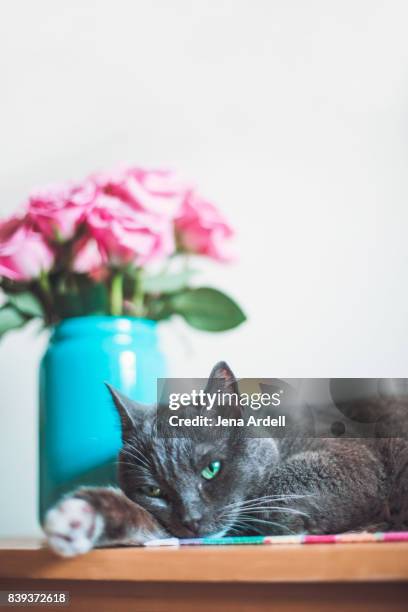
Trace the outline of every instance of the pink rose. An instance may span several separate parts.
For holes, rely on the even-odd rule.
[[[18,218],[14,217],[0,224],[0,275],[11,280],[18,281],[26,281],[34,279],[38,277],[42,271],[48,271],[52,266],[54,262],[54,254],[41,235],[32,229],[29,224]]]
[[[100,194],[92,207],[87,212],[85,223],[104,258],[109,264],[118,266],[130,263],[140,266],[144,266],[154,261],[164,259],[174,251],[174,241],[172,225],[167,218],[148,213],[142,210],[135,210],[118,198],[110,195]]]
[[[106,263],[106,258],[97,241],[93,238],[87,236],[77,242],[74,248],[72,267],[73,271],[80,273],[86,273],[98,276],[99,272],[103,269]]]
[[[175,217],[179,213],[189,187],[177,174],[169,170],[163,170],[157,169],[149,170],[136,167],[126,167],[109,174],[98,174],[91,177],[103,193],[117,197],[137,210],[142,210],[171,218]]]
[[[235,256],[230,245],[230,239],[234,236],[234,231],[214,205],[203,199],[194,192],[190,192],[184,202],[181,212],[175,221],[178,242],[183,249],[189,252],[208,256],[218,261],[223,262],[231,261]]]
[[[38,263],[47,267],[47,261],[54,257],[48,243],[56,242],[55,249],[58,253],[58,243],[74,239],[72,255],[72,271],[99,276],[106,274],[110,266],[123,266],[129,264],[145,266],[168,257],[175,251],[175,233],[181,250],[208,256],[219,261],[227,261],[231,259],[230,239],[233,234],[232,228],[213,205],[196,194],[190,185],[180,179],[174,172],[167,170],[148,170],[137,167],[124,167],[114,172],[95,174],[81,183],[52,187],[34,192],[29,197],[23,223],[15,219],[4,225],[5,243],[18,244],[24,234],[34,244],[40,258],[40,251],[45,258]]]
[[[29,197],[27,215],[30,220],[49,240],[64,241],[71,239],[75,234],[84,217],[87,206],[91,204],[95,197],[96,189],[94,184],[90,181],[86,181],[82,184],[74,185],[52,186],[32,193]]]

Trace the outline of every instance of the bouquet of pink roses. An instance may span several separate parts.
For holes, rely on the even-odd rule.
[[[222,331],[235,327],[246,319],[236,302],[216,289],[190,286],[193,273],[189,265],[192,255],[201,255],[224,263],[231,259],[230,241],[234,232],[213,204],[205,200],[189,185],[182,182],[170,171],[128,167],[112,173],[92,175],[81,182],[32,192],[21,213],[0,223],[0,286],[8,298],[0,310],[0,336],[9,330],[23,326],[29,320],[38,317],[50,326],[65,318],[96,314],[124,315],[160,320],[178,314],[195,328],[211,331]]]

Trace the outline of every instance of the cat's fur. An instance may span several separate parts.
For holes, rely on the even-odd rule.
[[[316,438],[247,438],[239,428],[232,428],[228,436],[215,437],[210,430],[202,430],[198,439],[191,439],[191,428],[186,438],[157,437],[153,435],[155,411],[138,405],[111,389],[121,420],[123,445],[119,457],[119,483],[122,490],[103,488],[82,488],[64,499],[47,514],[44,527],[51,548],[65,556],[80,554],[98,545],[139,544],[150,538],[169,536],[188,537],[214,534],[331,533],[368,529],[402,529],[408,527],[408,442],[405,438],[354,439]],[[207,390],[229,392],[238,392],[236,380],[228,366],[222,362],[213,368]],[[207,481],[201,475],[201,470],[213,460],[221,461],[222,468],[215,479]],[[148,497],[140,489],[144,486],[157,486],[164,492],[161,498]],[[394,401],[393,408],[406,408],[406,403]]]

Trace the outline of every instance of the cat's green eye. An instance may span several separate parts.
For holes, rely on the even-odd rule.
[[[162,497],[163,495],[161,490],[159,487],[151,486],[144,486],[146,487],[142,487],[141,491],[146,495],[150,497],[157,498]]]
[[[214,461],[213,461],[201,471],[201,475],[204,479],[209,480],[213,479],[219,472],[221,467],[221,462],[217,460],[216,460]]]

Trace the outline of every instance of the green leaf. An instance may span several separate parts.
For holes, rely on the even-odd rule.
[[[20,328],[27,320],[13,307],[6,304],[3,308],[0,309],[0,338],[7,332],[11,330]]]
[[[170,304],[174,312],[182,316],[191,326],[201,330],[217,332],[231,329],[239,325],[246,320],[246,316],[238,305],[230,297],[218,290],[205,287],[191,289],[178,293],[170,298]]]
[[[146,317],[157,321],[164,320],[170,318],[173,313],[174,315],[174,310],[170,304],[170,300],[168,295],[164,295],[156,299],[148,297],[146,301]]]
[[[41,304],[35,295],[30,292],[22,292],[24,293],[12,294],[8,294],[8,302],[16,309],[20,312],[31,317],[43,317],[43,310]]]
[[[196,271],[192,270],[185,270],[181,272],[171,274],[165,273],[150,277],[143,278],[143,292],[148,293],[175,293],[185,288],[189,283],[189,282]]]

